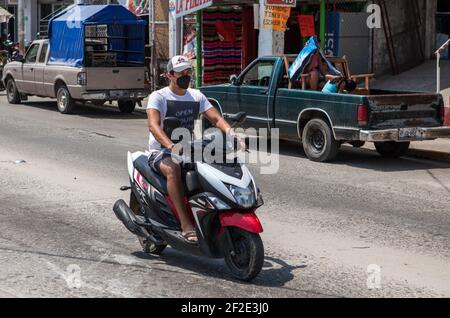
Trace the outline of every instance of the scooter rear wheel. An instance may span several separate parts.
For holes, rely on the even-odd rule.
[[[144,252],[149,254],[160,255],[164,250],[167,246],[166,244],[160,245],[156,245],[150,241],[146,241],[143,237],[138,237],[138,239]],[[130,199],[130,205],[129,203],[130,208],[136,216],[137,215],[142,215],[141,213],[139,204],[133,192],[131,192]]]
[[[261,271],[264,261],[264,247],[259,234],[251,233],[236,227],[231,227],[227,229],[233,243],[234,247],[230,246],[229,240],[226,240],[224,246],[224,255],[225,261],[233,276],[239,280],[250,281],[256,277]]]

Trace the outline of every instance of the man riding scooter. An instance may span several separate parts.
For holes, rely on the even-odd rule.
[[[163,122],[166,117],[176,117],[180,119],[184,127],[192,132],[194,128],[194,122],[200,113],[225,134],[235,136],[234,131],[221,115],[199,90],[189,88],[192,74],[192,65],[185,56],[175,56],[168,61],[166,77],[170,80],[169,86],[154,92],[149,97],[147,109],[149,132],[149,158],[148,163],[153,170],[167,178],[167,190],[179,215],[183,237],[187,242],[196,244],[198,240],[194,226],[190,218],[184,202],[185,194],[183,188],[180,164],[172,159],[172,153],[182,153],[181,144],[174,144],[164,131]],[[240,142],[241,148],[245,149],[245,142]]]

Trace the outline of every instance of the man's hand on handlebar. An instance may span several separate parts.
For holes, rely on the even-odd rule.
[[[240,150],[244,152],[250,152],[246,144],[244,139],[240,138],[238,134],[235,132],[233,128],[231,128],[228,132],[228,134],[231,138],[233,142],[233,144],[238,146],[237,150]]]

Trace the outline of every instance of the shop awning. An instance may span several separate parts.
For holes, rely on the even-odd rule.
[[[9,22],[9,19],[14,17],[13,14],[9,13],[7,10],[2,7],[0,7],[0,23],[5,23]]]

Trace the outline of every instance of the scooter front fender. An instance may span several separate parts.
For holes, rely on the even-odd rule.
[[[263,228],[258,218],[254,212],[244,213],[236,211],[231,211],[229,212],[223,212],[219,214],[219,218],[222,226],[222,228],[227,227],[236,227],[240,228],[249,232],[258,234],[263,232]]]

